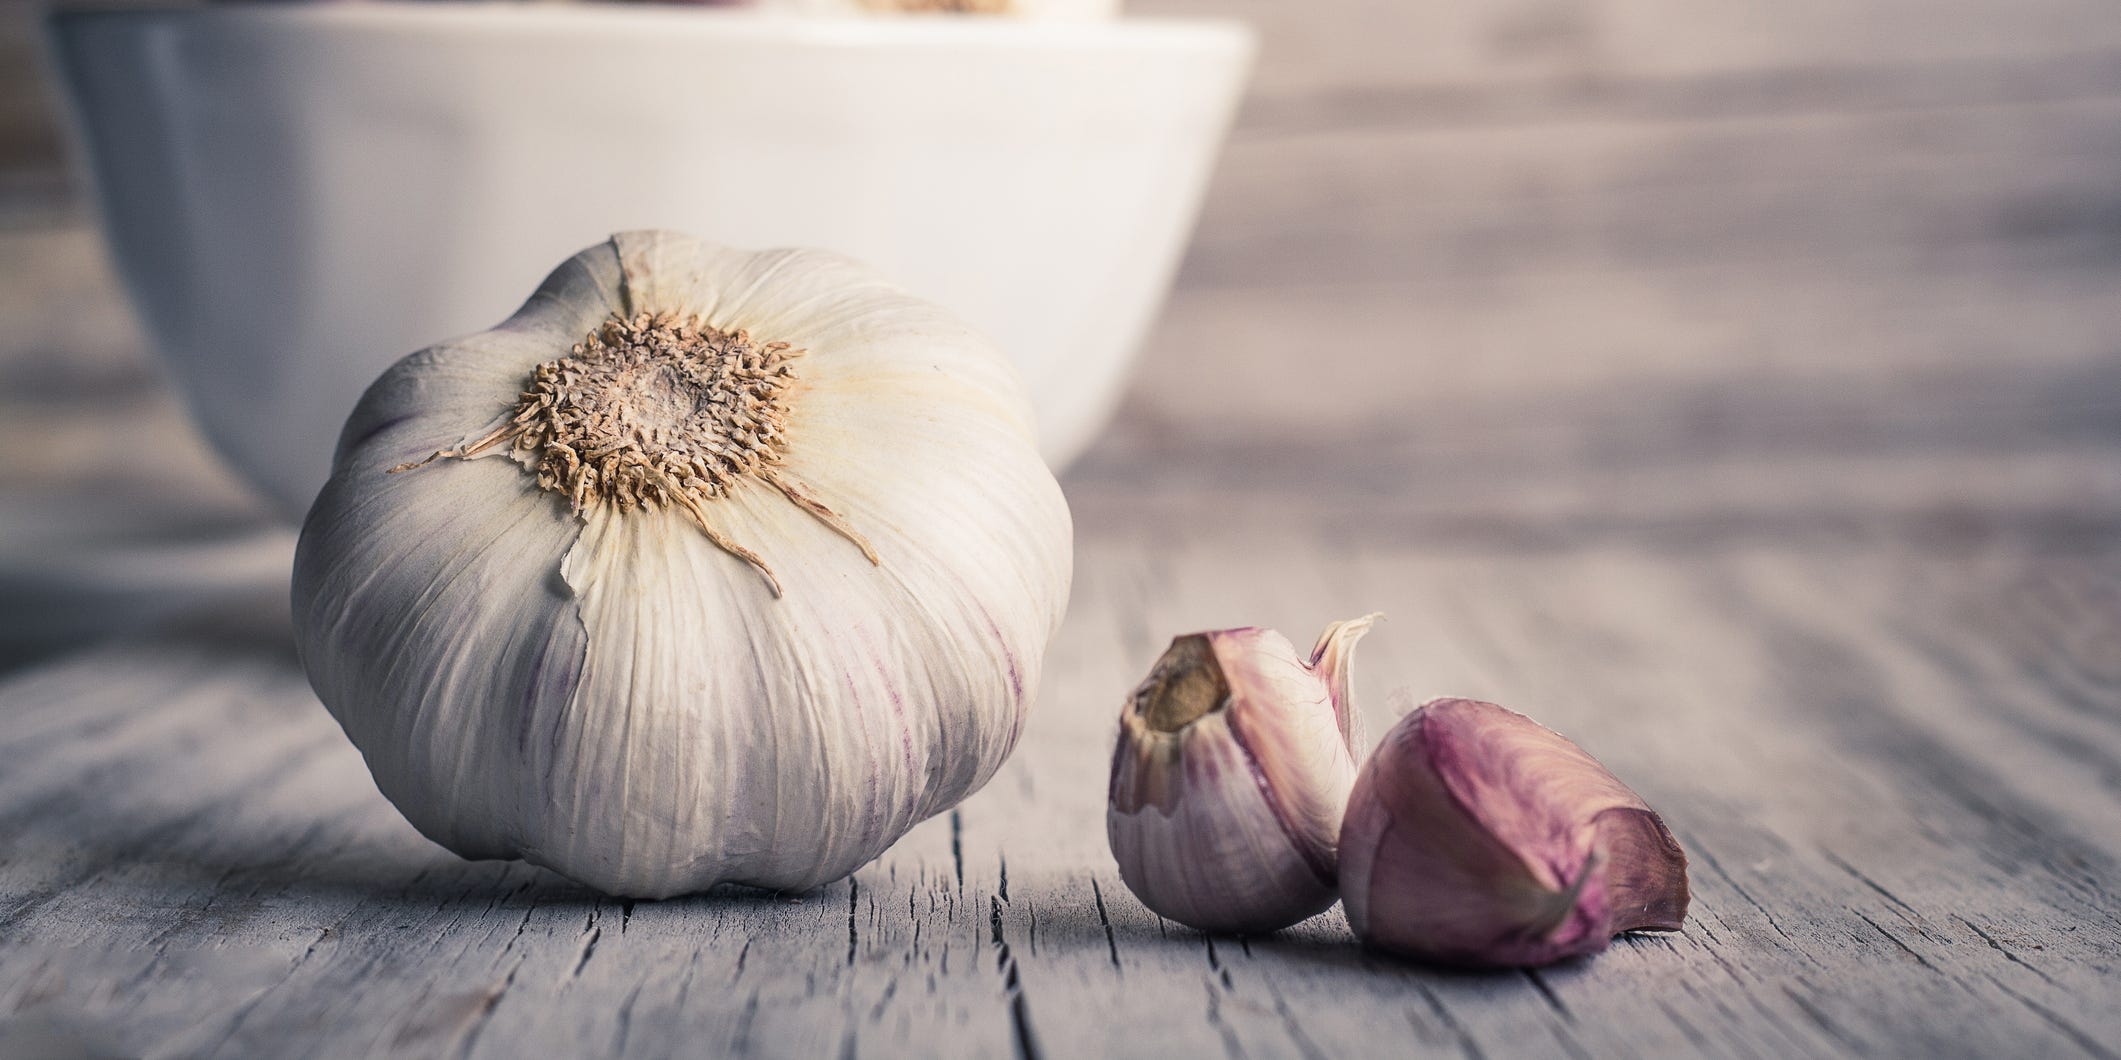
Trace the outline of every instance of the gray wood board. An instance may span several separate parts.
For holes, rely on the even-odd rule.
[[[1262,509],[1210,520],[1144,515],[1091,494],[1083,500],[1076,595],[1024,746],[989,787],[846,881],[799,897],[735,890],[654,904],[607,901],[522,865],[463,862],[419,839],[373,789],[357,756],[306,689],[269,596],[16,675],[0,692],[0,1046],[62,1042],[159,1055],[814,1055],[1358,1055],[1389,1048],[1471,1055],[2110,1055],[2121,1036],[2121,908],[2112,891],[2121,847],[2120,550],[2029,536],[1968,552],[1844,534],[1797,549],[1736,536],[1681,549],[1624,543],[1538,550],[1446,540]],[[1116,702],[1175,631],[1261,621],[1302,639],[1327,620],[1375,606],[1392,617],[1365,645],[1357,684],[1374,733],[1417,696],[1458,692],[1514,705],[1573,735],[1659,806],[1691,854],[1695,903],[1684,933],[1625,938],[1599,959],[1532,973],[1467,976],[1364,953],[1336,911],[1270,938],[1210,938],[1155,918],[1119,882],[1102,837],[1103,788]]]

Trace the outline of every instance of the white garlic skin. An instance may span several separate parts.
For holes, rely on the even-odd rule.
[[[372,386],[345,427],[330,480],[305,521],[292,586],[299,651],[315,691],[365,756],[379,788],[425,836],[468,858],[521,858],[613,895],[656,899],[732,882],[796,892],[842,877],[878,855],[909,828],[981,787],[1013,748],[1039,682],[1042,656],[1065,608],[1073,549],[1067,505],[1032,444],[1028,408],[1007,361],[949,313],[901,292],[856,263],[821,251],[741,252],[670,233],[623,233],[562,263],[519,312],[494,330],[434,346],[402,360]],[[510,411],[537,365],[565,355],[612,314],[664,309],[806,349],[787,409],[788,445],[782,465],[868,538],[878,562],[770,487],[751,482],[702,506],[721,533],[761,554],[783,592],[673,509],[575,513],[510,454],[440,460],[404,475],[384,470],[468,442]]]
[[[1330,908],[1336,900],[1337,845],[1343,812],[1358,769],[1351,749],[1362,741],[1351,694],[1352,649],[1378,615],[1329,625],[1311,654],[1302,657],[1284,636],[1269,629],[1243,628],[1179,637],[1122,710],[1108,796],[1107,836],[1124,882],[1153,912],[1206,932],[1258,933],[1281,929]],[[1225,687],[1215,705],[1177,725],[1156,704],[1172,680],[1189,680],[1213,670]]]

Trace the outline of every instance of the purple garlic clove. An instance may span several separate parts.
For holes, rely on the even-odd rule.
[[[1330,625],[1306,657],[1277,632],[1253,627],[1178,636],[1122,710],[1108,794],[1108,837],[1123,880],[1146,906],[1163,916],[1203,931],[1266,932],[1293,924],[1333,905],[1341,817],[1357,771],[1351,748],[1361,739],[1349,692],[1353,647],[1377,616]]]
[[[1528,718],[1494,704],[1464,699],[1435,699],[1394,726],[1359,774],[1344,818],[1340,841],[1340,887],[1349,922],[1359,939],[1379,949],[1442,963],[1490,967],[1533,966],[1600,952],[1621,931],[1680,929],[1688,902],[1685,854],[1653,810],[1580,747]]]

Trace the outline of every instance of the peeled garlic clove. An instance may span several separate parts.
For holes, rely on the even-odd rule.
[[[731,882],[798,891],[844,876],[988,781],[1015,744],[1039,681],[1042,656],[1066,606],[1072,547],[1066,502],[1031,441],[1028,406],[1005,358],[962,322],[844,257],[814,250],[742,252],[671,232],[626,232],[564,261],[515,316],[489,331],[419,351],[385,372],[356,408],[297,546],[293,591],[298,649],[314,690],[363,754],[379,788],[422,833],[467,858],[523,858],[611,894],[654,899]]]
[[[1356,772],[1351,749],[1360,736],[1350,693],[1353,648],[1378,615],[1329,625],[1308,657],[1301,657],[1285,637],[1271,630],[1246,627],[1177,637],[1122,710],[1109,787],[1108,838],[1124,881],[1151,911],[1205,931],[1264,932],[1287,926],[1329,908],[1335,899],[1336,848],[1342,812]]]
[[[1405,717],[1387,736],[1360,772],[1341,832],[1341,889],[1350,925],[1361,940],[1381,949],[1439,962],[1476,966],[1535,966],[1604,950],[1612,936],[1630,930],[1679,930],[1688,902],[1685,854],[1654,811],[1591,756],[1565,738],[1512,711],[1487,702],[1438,698]]]

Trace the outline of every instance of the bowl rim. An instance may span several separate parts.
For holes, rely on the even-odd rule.
[[[868,16],[856,14],[831,16],[752,8],[673,4],[569,3],[525,3],[506,0],[368,0],[356,3],[305,3],[265,0],[180,5],[161,0],[89,0],[58,5],[46,13],[47,26],[56,34],[114,21],[133,27],[174,24],[193,30],[242,27],[317,32],[417,32],[442,35],[547,37],[585,34],[679,35],[707,41],[792,43],[813,46],[915,45],[993,49],[1137,48],[1252,52],[1257,33],[1246,22],[1222,18],[1127,17],[1108,19],[1035,19],[928,15]]]

